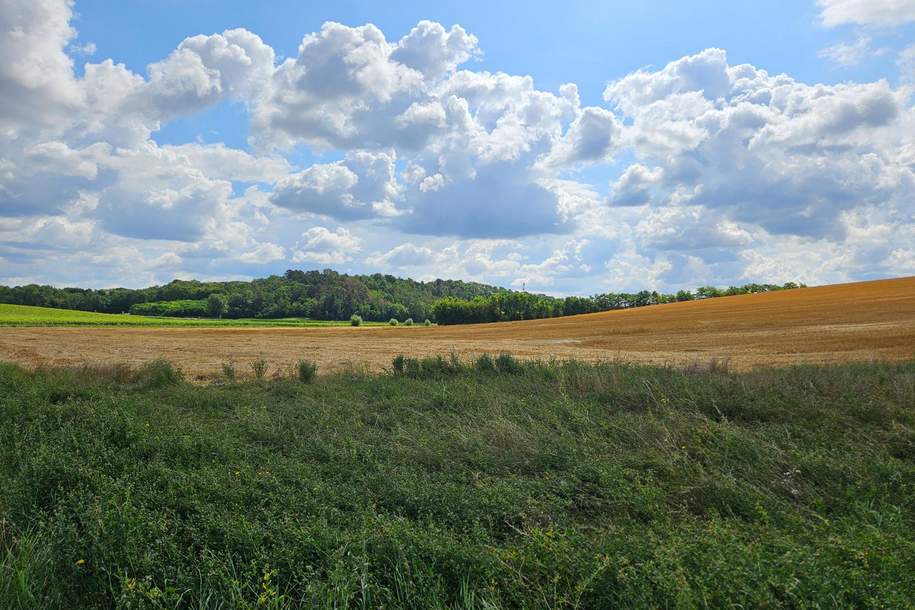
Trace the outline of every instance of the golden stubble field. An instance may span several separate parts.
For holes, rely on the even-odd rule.
[[[378,370],[388,366],[396,354],[422,356],[455,352],[461,356],[506,352],[522,358],[608,360],[681,365],[726,359],[734,369],[744,370],[758,366],[879,360],[915,359],[915,277],[721,298],[544,320],[444,327],[230,328],[0,328],[0,360],[17,362],[30,366],[120,363],[137,364],[163,357],[180,366],[191,378],[202,380],[220,375],[222,362],[233,361],[240,372],[249,370],[250,362],[263,357],[274,371],[286,372],[300,358],[316,359],[322,373],[352,366]]]

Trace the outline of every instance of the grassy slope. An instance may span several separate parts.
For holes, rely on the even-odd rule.
[[[135,326],[202,327],[227,327],[250,326],[256,327],[277,326],[349,326],[349,321],[328,321],[297,318],[275,319],[198,319],[142,316],[122,314],[109,314],[50,308],[4,304],[0,304],[0,326]],[[368,326],[374,325],[383,326],[383,323],[362,322]]]
[[[330,376],[308,386],[293,380],[197,387],[176,382],[161,363],[138,375],[110,372],[24,371],[8,364],[0,370],[0,607],[176,607],[215,607],[220,600],[228,607],[412,607],[565,608],[726,606],[912,607],[915,589],[915,363],[792,368],[737,375],[641,367],[502,363],[502,371],[450,370],[446,362],[425,368],[406,362],[407,376]]]

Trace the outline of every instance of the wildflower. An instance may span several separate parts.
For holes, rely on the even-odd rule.
[[[75,562],[75,565],[80,566],[84,565],[86,562],[86,560],[84,559],[80,559]]]

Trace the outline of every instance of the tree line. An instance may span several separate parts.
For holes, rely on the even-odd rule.
[[[709,286],[698,287],[695,291],[681,290],[673,294],[667,294],[645,290],[635,293],[605,293],[587,297],[572,296],[560,298],[522,292],[504,292],[467,299],[447,297],[434,304],[432,310],[433,319],[440,324],[458,324],[524,320],[573,315],[675,302],[798,288],[806,285],[789,282],[782,285],[755,283],[721,289]]]
[[[13,287],[0,286],[0,303],[38,306],[108,313],[186,317],[266,318],[304,317],[323,320],[346,320],[355,314],[369,321],[405,320],[409,318],[422,321],[430,317],[433,304],[446,296],[465,299],[492,295],[505,289],[479,283],[439,279],[425,283],[382,274],[364,275],[349,275],[326,269],[322,271],[287,270],[284,275],[275,275],[250,281],[204,282],[192,280],[176,280],[164,285],[138,289],[118,288],[105,289],[61,288],[35,284]]]
[[[138,289],[117,288],[107,289],[58,288],[33,284],[14,287],[0,286],[0,303],[39,306],[108,313],[184,317],[239,318],[272,318],[303,317],[322,320],[346,320],[355,314],[368,321],[413,320],[431,319],[440,324],[459,324],[546,318],[674,302],[803,287],[803,284],[749,284],[722,289],[709,286],[667,294],[645,290],[634,293],[604,293],[586,297],[572,296],[563,298],[509,290],[480,283],[441,279],[423,282],[386,275],[349,275],[326,269],[322,271],[289,270],[284,273],[250,281],[204,282],[192,280],[176,280],[164,285]]]

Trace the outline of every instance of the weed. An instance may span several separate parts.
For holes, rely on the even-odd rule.
[[[495,358],[494,363],[496,368],[500,373],[509,374],[516,374],[520,372],[522,368],[521,363],[508,353],[502,352]]]
[[[406,358],[403,354],[398,354],[393,358],[392,362],[393,372],[398,375],[404,375],[406,368]]]
[[[255,376],[256,380],[263,380],[266,376],[268,368],[268,363],[262,357],[252,362],[251,366]]]
[[[297,362],[296,369],[298,380],[307,384],[311,383],[315,380],[317,373],[317,363],[313,361],[305,359],[302,359]]]
[[[914,437],[915,363],[794,367],[722,374],[718,369],[532,361],[485,355],[464,363],[454,353],[423,358],[394,357],[392,374],[332,373],[305,389],[293,378],[194,387],[164,373],[141,372],[145,379],[172,379],[167,383],[140,383],[140,369],[100,376],[90,370],[47,368],[34,371],[0,365],[0,608],[318,608],[911,607],[915,594]]]
[[[236,373],[235,364],[231,361],[226,361],[221,364],[222,370],[222,374],[225,380],[232,382],[236,380]]]

